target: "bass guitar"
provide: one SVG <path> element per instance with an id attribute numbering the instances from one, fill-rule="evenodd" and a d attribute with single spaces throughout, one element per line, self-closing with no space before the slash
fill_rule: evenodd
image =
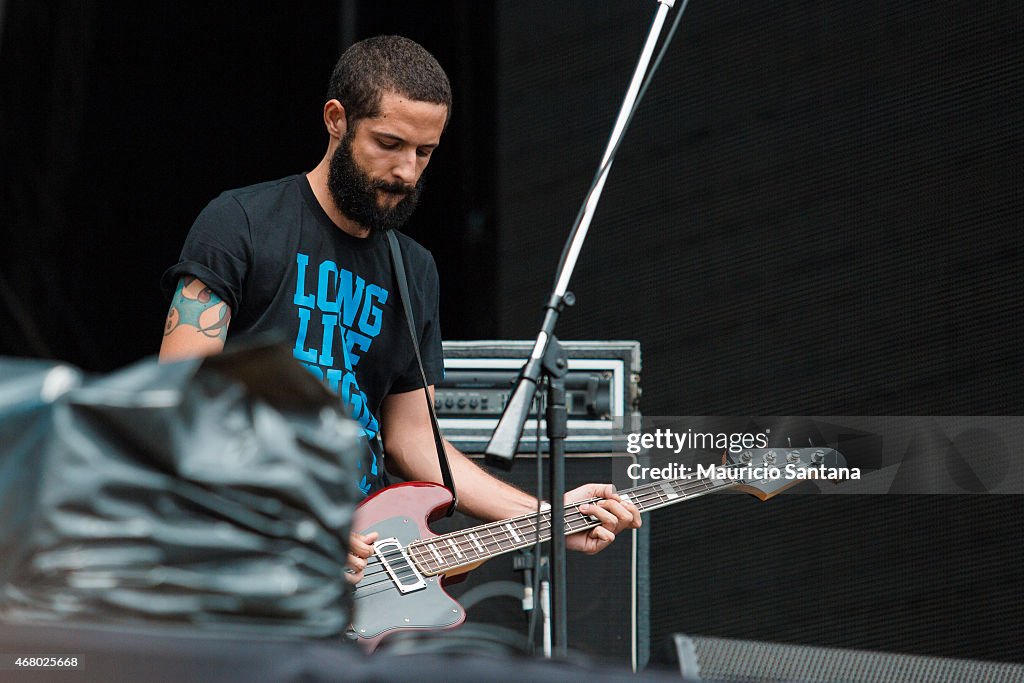
<path id="1" fill-rule="evenodd" d="M 384 637 L 399 631 L 449 629 L 462 624 L 466 611 L 444 591 L 445 582 L 472 569 L 489 559 L 551 538 L 551 519 L 548 510 L 497 521 L 442 535 L 432 533 L 428 524 L 444 514 L 451 502 L 451 494 L 443 487 L 433 483 L 409 482 L 388 487 L 367 498 L 357 509 L 353 528 L 363 535 L 375 531 L 379 534 L 362 579 L 354 588 L 354 617 L 350 633 L 367 651 L 373 651 Z M 617 492 L 622 499 L 632 502 L 642 513 L 729 488 L 747 492 L 765 500 L 806 479 L 836 479 L 834 473 L 845 468 L 845 459 L 834 449 L 797 448 L 793 449 L 752 449 L 729 455 L 712 472 L 658 480 Z M 599 499 L 589 499 L 564 505 L 564 534 L 571 534 L 599 526 L 597 519 L 580 513 L 579 506 Z"/>

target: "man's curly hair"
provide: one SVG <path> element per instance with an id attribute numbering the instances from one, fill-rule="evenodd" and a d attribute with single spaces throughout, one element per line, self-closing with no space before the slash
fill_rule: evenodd
<path id="1" fill-rule="evenodd" d="M 446 74 L 435 58 L 419 44 L 407 38 L 392 35 L 370 38 L 354 44 L 341 55 L 332 73 L 327 93 L 327 100 L 337 99 L 345 109 L 347 122 L 350 127 L 362 118 L 372 118 L 379 115 L 381 98 L 384 93 L 391 92 L 419 101 L 445 105 L 448 111 L 445 126 L 451 114 L 451 87 Z"/>

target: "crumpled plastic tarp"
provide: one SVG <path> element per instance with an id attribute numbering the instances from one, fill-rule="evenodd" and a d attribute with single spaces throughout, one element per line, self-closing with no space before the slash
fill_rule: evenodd
<path id="1" fill-rule="evenodd" d="M 114 374 L 92 378 L 69 366 L 52 362 L 0 358 L 0 619 L 10 621 L 180 625 L 223 632 L 323 637 L 342 634 L 350 621 L 351 597 L 344 575 L 349 527 L 357 499 L 357 458 L 364 445 L 358 425 L 344 417 L 337 399 L 281 347 L 259 347 L 199 360 L 160 365 L 149 359 Z"/>

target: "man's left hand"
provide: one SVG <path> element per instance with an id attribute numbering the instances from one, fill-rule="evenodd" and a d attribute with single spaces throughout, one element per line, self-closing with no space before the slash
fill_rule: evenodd
<path id="1" fill-rule="evenodd" d="M 578 501 L 599 498 L 603 499 L 596 502 L 580 505 L 579 510 L 583 515 L 596 517 L 602 524 L 589 530 L 569 535 L 566 540 L 566 548 L 592 555 L 599 552 L 612 543 L 618 533 L 630 528 L 640 528 L 641 518 L 639 510 L 630 502 L 623 501 L 615 492 L 615 487 L 611 484 L 591 484 L 584 485 L 566 493 L 564 499 L 567 504 Z"/>

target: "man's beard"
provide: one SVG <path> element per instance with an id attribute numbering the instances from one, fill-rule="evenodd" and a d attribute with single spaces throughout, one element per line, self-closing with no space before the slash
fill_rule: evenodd
<path id="1" fill-rule="evenodd" d="M 416 208 L 424 180 L 422 174 L 416 186 L 409 186 L 400 182 L 391 183 L 372 179 L 358 167 L 352 156 L 351 149 L 352 136 L 348 133 L 341 141 L 330 162 L 328 180 L 328 188 L 337 207 L 345 216 L 374 233 L 397 229 L 406 223 Z M 401 200 L 390 208 L 379 205 L 378 190 L 402 196 Z"/>

